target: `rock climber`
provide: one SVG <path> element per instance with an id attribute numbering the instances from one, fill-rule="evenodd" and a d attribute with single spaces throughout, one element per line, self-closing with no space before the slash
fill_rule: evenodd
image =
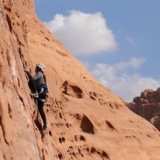
<path id="1" fill-rule="evenodd" d="M 42 130 L 45 130 L 47 127 L 47 123 L 46 116 L 44 110 L 44 104 L 46 100 L 48 93 L 48 88 L 46 84 L 46 78 L 44 74 L 45 66 L 44 64 L 40 63 L 36 65 L 35 71 L 36 75 L 35 73 L 34 77 L 28 69 L 25 69 L 25 71 L 27 74 L 29 78 L 29 86 L 32 92 L 30 95 L 35 98 L 35 99 L 37 102 L 38 109 L 40 113 L 41 117 L 43 121 L 43 125 Z"/>

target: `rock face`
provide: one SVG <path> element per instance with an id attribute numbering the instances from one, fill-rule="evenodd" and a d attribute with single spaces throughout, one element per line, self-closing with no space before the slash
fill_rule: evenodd
<path id="1" fill-rule="evenodd" d="M 144 91 L 143 91 L 139 97 L 135 97 L 133 101 L 134 102 L 129 103 L 128 106 L 132 111 L 144 118 L 154 125 L 159 131 L 160 129 L 160 89 L 159 87 L 156 91 L 150 90 L 152 89 L 148 89 Z"/>
<path id="2" fill-rule="evenodd" d="M 160 156 L 159 152 L 160 148 L 160 138 L 159 131 L 147 121 L 135 114 L 127 108 L 123 101 L 108 89 L 95 80 L 92 76 L 79 61 L 72 56 L 64 47 L 45 27 L 34 13 L 34 5 L 32 0 L 1 0 L 0 4 L 0 93 L 0 160 L 60 160 L 124 160 L 159 160 Z M 30 68 L 34 73 L 34 67 L 38 62 L 43 62 L 46 66 L 46 75 L 50 93 L 48 100 L 45 104 L 45 109 L 49 128 L 44 132 L 40 131 L 42 122 L 40 117 L 37 113 L 36 106 L 33 99 L 29 96 L 30 92 L 28 85 L 28 81 L 24 71 L 25 67 Z"/>

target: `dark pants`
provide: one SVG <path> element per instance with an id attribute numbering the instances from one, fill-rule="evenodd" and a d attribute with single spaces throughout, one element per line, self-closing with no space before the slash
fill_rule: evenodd
<path id="1" fill-rule="evenodd" d="M 47 124 L 46 117 L 43 107 L 44 106 L 44 102 L 43 102 L 39 100 L 37 101 L 38 109 L 44 124 Z"/>
<path id="2" fill-rule="evenodd" d="M 37 101 L 37 103 L 38 109 L 44 124 L 46 124 L 47 123 L 46 118 L 46 117 L 43 106 L 44 106 L 44 101 L 43 103 L 40 99 L 46 99 L 46 91 L 44 88 L 43 94 L 42 92 L 39 96 L 39 100 L 38 98 Z M 31 80 L 30 79 L 29 84 L 31 91 L 35 93 L 36 92 L 40 92 L 41 90 L 41 84 L 35 81 L 35 80 Z"/>

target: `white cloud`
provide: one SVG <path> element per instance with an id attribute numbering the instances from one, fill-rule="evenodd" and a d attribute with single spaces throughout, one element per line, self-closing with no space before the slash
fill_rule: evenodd
<path id="1" fill-rule="evenodd" d="M 107 27 L 107 23 L 102 14 L 99 12 L 93 14 L 89 13 L 84 13 L 80 11 L 72 10 L 68 16 L 65 16 L 61 14 L 57 14 L 52 20 L 48 22 L 44 22 L 44 23 L 50 30 L 66 47 L 72 54 L 79 55 L 77 54 L 84 55 L 95 54 L 99 52 L 109 52 L 115 50 L 117 46 L 112 30 L 111 30 Z"/>
<path id="2" fill-rule="evenodd" d="M 135 96 L 140 96 L 140 93 L 146 89 L 151 89 L 156 90 L 160 85 L 160 81 L 149 77 L 143 77 L 135 72 L 141 65 L 145 60 L 144 58 L 136 59 L 138 58 L 132 58 L 127 62 L 121 62 L 112 66 L 107 64 L 97 64 L 92 72 L 95 77 L 107 87 L 110 89 L 119 96 L 123 98 L 126 101 L 131 102 Z M 131 71 L 133 72 L 131 75 Z M 134 73 L 133 71 L 134 69 Z"/>

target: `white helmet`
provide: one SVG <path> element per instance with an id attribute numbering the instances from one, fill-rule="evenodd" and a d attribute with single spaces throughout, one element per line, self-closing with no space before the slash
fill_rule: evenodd
<path id="1" fill-rule="evenodd" d="M 38 66 L 37 67 L 41 69 L 43 73 L 45 69 L 45 65 L 41 63 L 40 63 L 36 65 Z"/>

